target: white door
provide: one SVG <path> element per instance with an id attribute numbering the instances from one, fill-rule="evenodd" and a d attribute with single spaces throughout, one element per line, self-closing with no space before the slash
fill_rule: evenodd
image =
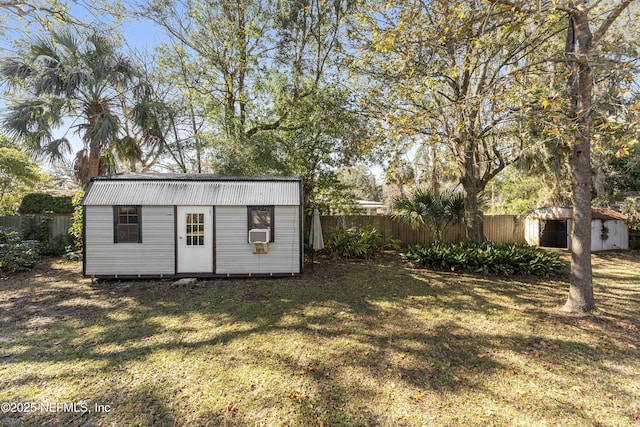
<path id="1" fill-rule="evenodd" d="M 177 250 L 178 252 L 177 273 L 213 273 L 213 216 L 212 207 L 201 206 L 185 207 L 177 207 L 177 231 L 178 241 Z"/>

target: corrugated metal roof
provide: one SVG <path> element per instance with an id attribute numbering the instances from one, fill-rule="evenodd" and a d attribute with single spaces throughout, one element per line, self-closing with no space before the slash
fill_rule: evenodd
<path id="1" fill-rule="evenodd" d="M 81 205 L 106 205 L 189 206 L 278 205 L 300 205 L 300 179 L 289 177 L 266 178 L 262 177 L 254 178 L 222 177 L 210 175 L 192 177 L 197 174 L 172 175 L 164 176 L 157 174 L 152 176 L 138 175 L 103 177 L 92 180 Z"/>
<path id="2" fill-rule="evenodd" d="M 255 176 L 228 176 L 213 174 L 183 173 L 119 173 L 110 175 L 97 177 L 92 178 L 92 181 L 112 181 L 116 180 L 137 181 L 152 181 L 156 180 L 189 181 L 299 181 L 301 177 L 295 176 L 277 176 L 273 175 Z"/>
<path id="3" fill-rule="evenodd" d="M 625 220 L 627 219 L 625 215 L 619 212 L 612 209 L 606 208 L 592 208 L 592 219 L 615 220 Z"/>
<path id="4" fill-rule="evenodd" d="M 557 207 L 548 207 L 546 208 L 540 208 L 533 211 L 528 217 L 534 219 L 548 219 L 552 220 L 567 219 L 573 219 L 573 209 L 564 207 L 563 208 Z M 621 213 L 609 208 L 600 208 L 592 207 L 592 219 L 607 220 L 626 220 L 626 216 Z"/>
<path id="5" fill-rule="evenodd" d="M 528 215 L 529 218 L 536 219 L 549 219 L 553 220 L 566 219 L 571 219 L 573 216 L 573 209 L 569 207 L 545 207 L 536 209 Z"/>

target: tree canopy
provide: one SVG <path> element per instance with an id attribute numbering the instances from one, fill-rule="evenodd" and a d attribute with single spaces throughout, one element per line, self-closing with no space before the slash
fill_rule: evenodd
<path id="1" fill-rule="evenodd" d="M 71 130 L 81 138 L 83 148 L 76 153 L 74 167 L 76 179 L 85 185 L 91 178 L 115 169 L 116 156 L 131 162 L 143 161 L 142 148 L 157 156 L 162 147 L 167 110 L 153 98 L 153 94 L 132 61 L 121 53 L 114 42 L 96 33 L 76 32 L 67 27 L 26 42 L 16 56 L 8 58 L 0 68 L 0 74 L 11 90 L 8 112 L 1 122 L 7 133 L 38 158 L 44 158 L 54 162 L 62 160 L 71 148 L 69 140 Z M 55 135 L 67 119 L 74 123 L 60 136 Z M 148 154 L 143 163 L 150 163 L 152 155 Z"/>
<path id="2" fill-rule="evenodd" d="M 470 240 L 479 241 L 483 239 L 481 212 L 478 208 L 478 199 L 489 181 L 520 156 L 528 140 L 522 128 L 523 118 L 530 107 L 526 94 L 531 55 L 555 33 L 546 25 L 528 26 L 522 13 L 507 13 L 485 2 L 415 1 L 390 1 L 380 11 L 371 6 L 358 14 L 352 30 L 359 49 L 353 61 L 355 71 L 365 75 L 368 87 L 363 100 L 380 124 L 380 132 L 390 144 L 416 143 L 436 147 L 439 143 L 446 146 L 456 167 L 465 200 L 467 236 Z"/>
<path id="3" fill-rule="evenodd" d="M 35 191 L 38 185 L 46 181 L 46 175 L 39 171 L 37 164 L 31 160 L 27 154 L 19 148 L 6 137 L 0 136 L 0 215 L 12 215 L 16 214 L 22 197 L 26 194 Z"/>
<path id="4" fill-rule="evenodd" d="M 336 170 L 367 155 L 367 148 L 363 143 L 367 137 L 366 125 L 340 72 L 344 22 L 352 11 L 352 2 L 339 1 L 289 2 L 266 2 L 211 0 L 169 3 L 150 0 L 142 3 L 139 14 L 153 20 L 172 40 L 162 46 L 160 59 L 176 82 L 183 100 L 187 102 L 191 119 L 190 130 L 198 171 L 206 163 L 209 170 L 224 174 L 238 175 L 273 174 L 297 174 L 303 177 L 306 200 L 325 197 L 327 186 L 337 186 Z M 176 156 L 185 151 L 174 146 Z M 208 161 L 203 160 L 204 151 L 208 151 Z"/>

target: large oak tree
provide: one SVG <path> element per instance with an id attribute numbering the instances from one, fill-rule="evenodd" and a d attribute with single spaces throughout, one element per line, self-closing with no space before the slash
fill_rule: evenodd
<path id="1" fill-rule="evenodd" d="M 585 0 L 528 2 L 524 1 L 492 0 L 491 3 L 501 7 L 506 13 L 515 11 L 528 15 L 532 21 L 546 21 L 555 19 L 559 16 L 564 16 L 566 20 L 566 39 L 561 57 L 557 52 L 548 52 L 546 59 L 551 62 L 563 61 L 567 67 L 565 96 L 567 108 L 564 131 L 570 138 L 570 161 L 573 216 L 571 231 L 571 268 L 569 296 L 563 310 L 571 312 L 587 312 L 595 307 L 592 278 L 591 251 L 591 206 L 592 166 L 591 161 L 592 127 L 594 112 L 594 81 L 597 81 L 597 71 L 602 64 L 610 61 L 605 50 L 599 48 L 605 36 L 611 27 L 621 15 L 635 0 L 630 0 L 589 2 Z"/>
<path id="2" fill-rule="evenodd" d="M 528 140 L 522 125 L 522 117 L 526 114 L 528 97 L 522 95 L 529 83 L 525 75 L 531 65 L 529 57 L 554 34 L 544 25 L 526 25 L 526 14 L 501 10 L 483 1 L 394 0 L 381 7 L 373 1 L 360 13 L 351 33 L 358 49 L 353 62 L 355 70 L 366 77 L 367 87 L 363 101 L 371 115 L 380 122 L 381 136 L 388 139 L 391 144 L 417 141 L 434 146 L 445 143 L 457 168 L 459 181 L 463 189 L 467 238 L 472 241 L 483 241 L 482 214 L 479 201 L 488 182 L 508 165 L 517 159 Z"/>

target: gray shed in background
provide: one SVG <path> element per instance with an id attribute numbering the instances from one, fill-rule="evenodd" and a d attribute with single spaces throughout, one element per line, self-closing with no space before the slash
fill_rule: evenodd
<path id="1" fill-rule="evenodd" d="M 571 224 L 573 220 L 573 209 L 564 207 L 549 207 L 536 209 L 525 218 L 525 239 L 529 245 L 571 249 Z M 591 252 L 597 251 L 629 248 L 629 235 L 625 216 L 618 212 L 611 209 L 599 208 L 592 208 L 591 237 Z"/>
<path id="2" fill-rule="evenodd" d="M 203 174 L 120 174 L 110 176 L 93 178 L 82 201 L 84 212 L 84 257 L 83 272 L 85 276 L 117 278 L 136 277 L 166 277 L 195 276 L 216 277 L 270 275 L 293 275 L 301 273 L 303 257 L 302 216 L 302 183 L 299 177 L 225 177 Z"/>

